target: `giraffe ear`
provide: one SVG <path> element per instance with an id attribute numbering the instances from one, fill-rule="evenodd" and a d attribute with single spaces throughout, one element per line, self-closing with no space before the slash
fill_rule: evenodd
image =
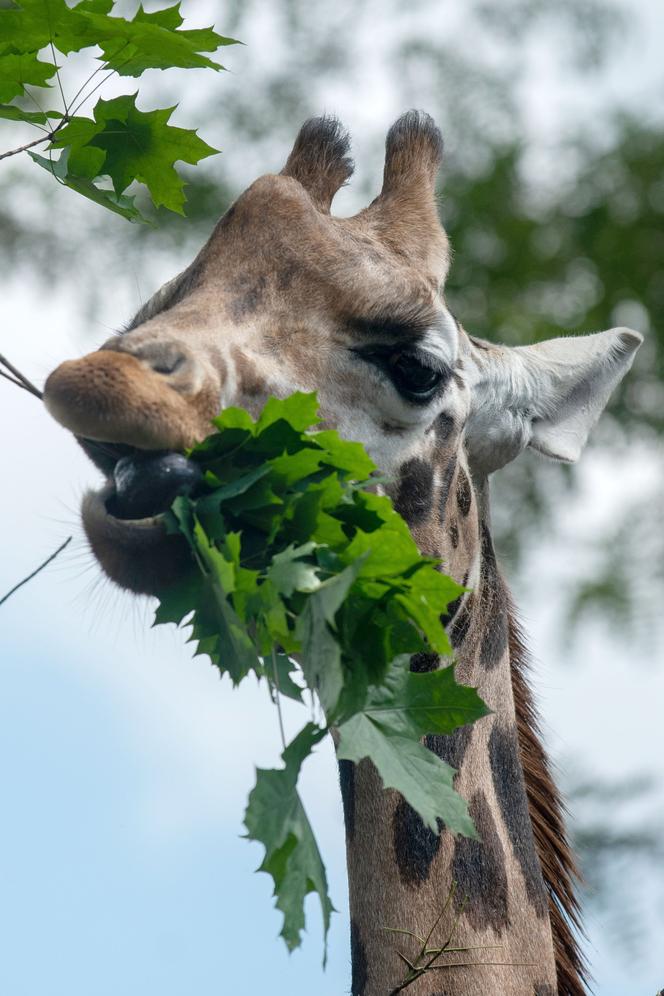
<path id="1" fill-rule="evenodd" d="M 506 464 L 528 446 L 547 457 L 564 462 L 575 462 L 579 457 L 591 430 L 606 405 L 611 394 L 631 366 L 636 351 L 644 339 L 639 333 L 623 327 L 591 335 L 553 339 L 527 347 L 492 347 L 487 344 L 473 343 L 470 366 L 471 406 L 466 429 L 466 443 L 470 458 L 477 471 L 486 474 Z"/>

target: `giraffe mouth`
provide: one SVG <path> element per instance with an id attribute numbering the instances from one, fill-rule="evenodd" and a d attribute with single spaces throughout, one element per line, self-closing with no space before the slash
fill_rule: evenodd
<path id="1" fill-rule="evenodd" d="M 106 511 L 112 517 L 127 521 L 148 521 L 155 520 L 168 510 L 176 496 L 191 495 L 198 491 L 202 480 L 202 473 L 198 464 L 178 452 L 170 450 L 142 450 L 122 444 L 97 443 L 90 440 L 85 440 L 86 449 L 102 463 L 107 475 L 106 483 L 99 493 L 103 500 Z"/>
<path id="2" fill-rule="evenodd" d="M 107 575 L 122 587 L 141 594 L 156 594 L 175 581 L 189 568 L 190 556 L 186 542 L 178 535 L 168 534 L 164 526 L 164 514 L 178 495 L 196 495 L 203 477 L 199 466 L 176 451 L 146 451 L 119 444 L 95 443 L 85 439 L 84 448 L 107 476 L 102 488 L 90 491 L 84 496 L 81 509 L 83 526 L 93 553 Z"/>

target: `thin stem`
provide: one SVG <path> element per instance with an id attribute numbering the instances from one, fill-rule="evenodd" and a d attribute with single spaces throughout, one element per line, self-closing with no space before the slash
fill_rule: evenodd
<path id="1" fill-rule="evenodd" d="M 54 553 L 53 553 L 31 573 L 12 588 L 0 599 L 0 606 L 9 599 L 8 598 L 45 568 L 49 564 L 65 549 L 72 540 L 72 536 L 69 536 L 58 548 Z"/>
<path id="2" fill-rule="evenodd" d="M 85 88 L 99 72 L 102 72 L 106 67 L 105 63 L 97 67 L 97 68 L 84 82 L 76 93 L 72 99 L 70 106 L 71 107 L 75 104 L 78 98 Z"/>
<path id="3" fill-rule="evenodd" d="M 94 93 L 118 71 L 114 69 L 106 76 L 102 80 L 98 82 L 92 90 L 84 96 L 70 115 L 72 117 L 76 115 L 81 108 Z M 88 82 L 93 78 L 91 76 Z"/>
<path id="4" fill-rule="evenodd" d="M 454 923 L 451 934 L 442 949 L 428 950 L 429 942 L 435 930 L 439 924 L 453 899 L 456 892 L 457 882 L 453 881 L 443 906 L 435 920 L 425 939 L 417 937 L 422 943 L 420 950 L 416 956 L 415 963 L 411 963 L 398 949 L 397 953 L 409 967 L 409 972 L 405 979 L 391 992 L 389 996 L 395 996 L 411 986 L 417 980 L 433 967 L 433 963 L 439 955 L 445 951 L 445 947 L 450 943 L 458 920 Z M 426 958 L 432 955 L 424 965 L 420 964 L 422 958 Z M 392 928 L 386 928 L 405 933 L 412 933 Z"/>
<path id="5" fill-rule="evenodd" d="M 412 973 L 417 971 L 416 967 L 402 952 L 395 948 L 397 954 L 407 966 Z"/>
<path id="6" fill-rule="evenodd" d="M 99 72 L 109 71 L 109 74 L 100 82 L 87 94 L 83 97 L 74 110 L 70 114 L 68 108 L 68 113 L 70 117 L 74 116 L 83 105 L 96 90 L 118 70 L 109 70 L 108 63 L 104 62 L 89 76 L 81 86 L 72 99 L 70 103 L 69 108 L 73 107 L 76 102 L 88 85 Z"/>
<path id="7" fill-rule="evenodd" d="M 457 885 L 455 880 L 453 881 L 442 909 L 430 930 L 424 942 L 418 959 L 423 956 L 431 938 L 436 928 L 442 919 L 453 899 L 456 892 Z"/>
<path id="8" fill-rule="evenodd" d="M 65 115 L 68 111 L 68 107 L 61 81 L 60 76 L 59 69 L 56 68 L 56 77 L 58 85 L 61 94 Z M 56 59 L 54 45 L 51 37 L 50 43 L 50 47 L 54 65 L 56 63 Z"/>
<path id="9" fill-rule="evenodd" d="M 60 178 L 57 174 L 55 170 L 56 163 L 53 159 L 53 149 L 51 144 L 47 151 L 49 160 L 50 170 L 53 176 L 57 183 L 61 185 L 66 186 L 65 181 Z"/>
<path id="10" fill-rule="evenodd" d="M 19 382 L 18 387 L 19 385 L 42 401 L 43 393 L 2 354 L 0 354 L 0 366 L 4 366 Z M 13 380 L 13 378 L 9 377 L 7 379 Z M 3 376 L 7 376 L 5 373 Z"/>
<path id="11" fill-rule="evenodd" d="M 501 949 L 505 946 L 502 945 L 473 945 L 475 946 L 455 947 L 449 947 L 437 949 L 429 949 L 424 953 L 428 955 L 434 953 L 438 954 L 445 953 L 445 954 L 471 951 L 476 950 Z"/>
<path id="12" fill-rule="evenodd" d="M 49 116 L 43 109 L 41 105 L 30 88 L 25 88 L 24 91 L 25 96 L 32 102 L 39 112 L 45 116 L 48 124 L 48 132 L 50 133 L 53 129 L 53 125 Z"/>
<path id="13" fill-rule="evenodd" d="M 411 937 L 415 939 L 423 945 L 427 942 L 419 935 L 411 931 L 402 928 L 398 928 L 386 927 L 382 926 L 380 929 L 390 932 L 403 934 Z"/>
<path id="14" fill-rule="evenodd" d="M 459 908 L 456 916 L 453 922 L 447 939 L 444 944 L 443 949 L 447 949 L 451 944 L 459 922 L 467 904 L 468 897 L 466 894 Z M 455 887 L 456 883 L 454 883 Z"/>
<path id="15" fill-rule="evenodd" d="M 487 966 L 522 967 L 528 967 L 532 968 L 536 967 L 536 963 L 528 962 L 492 962 L 461 962 L 448 964 L 436 965 L 431 966 L 427 971 L 435 970 L 439 970 L 443 971 L 457 967 L 483 967 Z"/>
<path id="16" fill-rule="evenodd" d="M 286 741 L 281 707 L 280 698 L 280 692 L 275 648 L 272 647 L 271 655 L 272 659 L 273 673 L 276 692 L 275 701 L 277 708 L 280 732 L 283 748 L 286 749 Z"/>

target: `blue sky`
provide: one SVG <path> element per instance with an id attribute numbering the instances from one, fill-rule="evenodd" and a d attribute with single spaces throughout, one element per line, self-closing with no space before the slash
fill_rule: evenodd
<path id="1" fill-rule="evenodd" d="M 3 796 L 0 926 L 3 954 L 0 964 L 0 992 L 17 996 L 52 996 L 137 994 L 232 993 L 245 996 L 259 992 L 308 993 L 315 977 L 317 992 L 330 996 L 345 991 L 348 957 L 344 921 L 335 916 L 328 973 L 322 975 L 319 915 L 314 902 L 308 909 L 311 928 L 304 949 L 289 958 L 281 942 L 275 942 L 280 917 L 272 911 L 268 876 L 252 874 L 260 859 L 260 848 L 240 839 L 242 806 L 224 804 L 224 770 L 232 761 L 229 756 L 217 756 L 219 819 L 202 819 L 185 831 L 161 830 L 144 815 L 145 794 L 158 759 L 132 747 L 125 718 L 113 698 L 102 694 L 95 672 L 100 660 L 72 659 L 82 651 L 79 644 L 59 638 L 55 647 L 52 635 L 38 624 L 32 626 L 29 639 L 20 631 L 4 639 L 0 709 L 0 780 Z M 339 846 L 330 863 L 335 897 L 341 906 L 345 896 Z M 249 727 L 239 749 L 250 750 L 252 732 Z M 338 791 L 331 776 L 329 793 Z M 169 778 L 168 764 L 160 777 Z"/>

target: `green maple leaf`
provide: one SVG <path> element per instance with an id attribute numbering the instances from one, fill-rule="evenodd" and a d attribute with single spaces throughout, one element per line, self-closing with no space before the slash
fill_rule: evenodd
<path id="1" fill-rule="evenodd" d="M 287 422 L 291 428 L 301 433 L 305 431 L 319 421 L 317 397 L 315 393 L 306 393 L 297 391 L 285 399 L 269 398 L 264 407 L 256 424 L 256 433 L 260 434 L 274 424 L 281 421 Z"/>
<path id="2" fill-rule="evenodd" d="M 219 35 L 210 28 L 187 30 L 180 30 L 183 20 L 179 12 L 179 4 L 151 13 L 145 12 L 141 6 L 132 20 L 110 15 L 112 0 L 85 0 L 71 8 L 62 0 L 20 0 L 15 7 L 0 11 L 0 45 L 22 53 L 35 53 L 51 43 L 64 55 L 98 45 L 102 52 L 102 59 L 110 69 L 127 76 L 138 76 L 148 68 L 207 68 L 220 69 L 224 67 L 199 53 L 216 51 L 221 46 L 236 44 L 236 40 Z"/>
<path id="3" fill-rule="evenodd" d="M 329 897 L 325 869 L 310 824 L 296 788 L 298 778 L 302 763 L 327 731 L 309 722 L 282 754 L 285 767 L 281 769 L 257 769 L 256 784 L 250 795 L 244 819 L 248 838 L 262 843 L 265 848 L 265 856 L 259 869 L 272 875 L 277 908 L 282 911 L 284 918 L 281 934 L 290 950 L 298 946 L 304 925 L 304 899 L 309 892 L 316 892 L 320 898 L 325 938 L 329 928 L 330 916 L 334 909 Z"/>
<path id="4" fill-rule="evenodd" d="M 168 122 L 175 107 L 143 112 L 136 107 L 136 94 L 122 96 L 106 101 L 101 99 L 94 108 L 94 120 L 75 117 L 59 131 L 53 142 L 53 148 L 69 148 L 68 174 L 91 180 L 101 174 L 109 176 L 116 194 L 121 195 L 134 180 L 146 184 L 155 207 L 163 206 L 182 215 L 185 201 L 183 181 L 173 166 L 176 160 L 194 164 L 217 151 L 198 137 L 195 131 L 170 126 Z"/>
<path id="5" fill-rule="evenodd" d="M 416 623 L 425 636 L 431 648 L 440 654 L 448 655 L 453 652 L 441 618 L 441 613 L 447 609 L 448 605 L 462 594 L 466 589 L 425 562 L 401 584 L 401 589 L 395 596 L 395 601 L 405 609 L 410 619 Z"/>
<path id="6" fill-rule="evenodd" d="M 284 550 L 273 557 L 272 564 L 267 573 L 268 578 L 279 592 L 285 596 L 291 596 L 294 591 L 307 592 L 313 592 L 321 586 L 317 565 L 305 561 L 316 548 L 316 543 L 310 542 L 297 548 L 292 544 Z"/>
<path id="7" fill-rule="evenodd" d="M 376 467 L 363 446 L 359 443 L 342 439 L 335 430 L 324 430 L 311 434 L 311 439 L 325 451 L 324 461 L 330 465 L 345 472 L 358 482 L 369 478 L 375 472 Z"/>
<path id="8" fill-rule="evenodd" d="M 42 112 L 40 111 L 27 111 L 20 107 L 9 104 L 0 104 L 0 118 L 34 124 L 47 124 L 50 119 L 55 119 L 62 118 L 62 112 L 50 110 Z"/>
<path id="9" fill-rule="evenodd" d="M 58 68 L 54 63 L 41 61 L 38 57 L 37 52 L 5 52 L 0 53 L 0 102 L 8 101 L 24 93 L 26 86 L 49 87 L 48 80 L 52 78 Z M 2 26 L 2 22 L 0 18 L 0 31 Z"/>
<path id="10" fill-rule="evenodd" d="M 291 674 L 298 672 L 295 662 L 284 653 L 275 653 L 273 657 L 267 658 L 264 663 L 265 672 L 280 694 L 284 695 L 296 701 L 302 702 L 302 687 L 296 684 L 291 678 Z M 276 669 L 276 677 L 274 673 Z"/>
<path id="11" fill-rule="evenodd" d="M 489 711 L 474 689 L 456 683 L 451 667 L 424 674 L 410 673 L 407 657 L 395 660 L 384 686 L 372 689 L 364 710 L 340 725 L 337 757 L 357 762 L 369 756 L 381 776 L 384 787 L 397 789 L 432 831 L 437 832 L 439 820 L 452 832 L 473 837 L 477 836 L 465 802 L 453 788 L 454 770 L 420 742 L 419 738 L 428 733 L 448 734 L 458 727 L 486 715 Z"/>
<path id="12" fill-rule="evenodd" d="M 317 692 L 327 717 L 331 721 L 342 692 L 344 683 L 341 648 L 336 631 L 335 617 L 363 564 L 360 560 L 321 585 L 309 596 L 297 624 L 296 631 L 302 646 L 301 664 L 308 686 Z"/>
<path id="13" fill-rule="evenodd" d="M 472 722 L 491 713 L 479 696 L 475 688 L 457 683 L 453 666 L 446 666 L 430 672 L 422 673 L 410 672 L 408 665 L 409 658 L 403 656 L 394 661 L 382 685 L 373 689 L 364 711 L 374 722 L 389 723 L 395 733 L 416 738 L 429 734 L 450 734 L 458 727 Z"/>
<path id="14" fill-rule="evenodd" d="M 376 722 L 363 713 L 358 713 L 339 728 L 340 740 L 337 750 L 337 758 L 358 762 L 365 758 L 370 758 L 381 778 L 384 788 L 395 788 L 420 816 L 426 825 L 435 833 L 439 830 L 439 820 L 453 833 L 471 837 L 477 837 L 466 803 L 453 788 L 454 770 L 419 742 L 397 734 L 388 726 Z"/>
<path id="15" fill-rule="evenodd" d="M 83 196 L 131 221 L 138 221 L 145 220 L 135 205 L 133 196 L 118 195 L 112 190 L 107 190 L 96 185 L 89 179 L 67 174 L 67 149 L 58 160 L 52 161 L 33 152 L 28 152 L 33 161 L 56 177 L 60 182 Z"/>
<path id="16" fill-rule="evenodd" d="M 180 3 L 148 14 L 141 6 L 132 20 L 101 15 L 89 14 L 86 18 L 108 68 L 116 71 L 123 76 L 140 76 L 146 69 L 191 68 L 210 68 L 218 70 L 225 68 L 200 52 L 215 52 L 220 47 L 239 43 L 235 39 L 218 35 L 212 28 L 179 30 L 183 20 L 180 14 Z"/>
<path id="17" fill-rule="evenodd" d="M 63 0 L 17 0 L 16 6 L 0 11 L 0 48 L 10 48 L 15 52 L 34 53 L 52 44 L 65 55 L 97 44 L 91 24 L 87 19 L 88 15 L 108 14 L 112 6 L 112 0 L 85 0 L 72 8 Z"/>
<path id="18" fill-rule="evenodd" d="M 238 616 L 228 597 L 236 589 L 237 573 L 235 564 L 208 539 L 199 522 L 193 524 L 193 545 L 207 571 L 214 599 L 212 622 L 214 628 L 210 631 L 210 621 L 206 620 L 206 625 L 201 635 L 214 636 L 218 639 L 219 653 L 216 662 L 222 671 L 228 672 L 235 686 L 252 670 L 257 670 L 258 665 L 256 649 L 243 622 Z"/>

